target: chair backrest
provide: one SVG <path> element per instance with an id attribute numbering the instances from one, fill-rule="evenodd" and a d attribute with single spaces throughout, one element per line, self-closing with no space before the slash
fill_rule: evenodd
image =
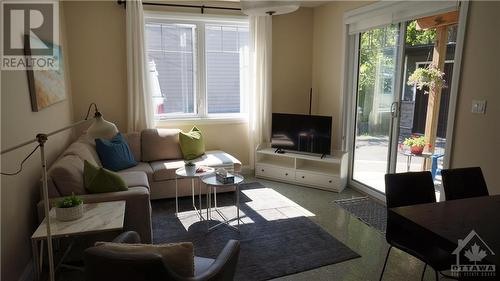
<path id="1" fill-rule="evenodd" d="M 436 202 L 435 191 L 431 173 L 428 171 L 423 172 L 414 172 L 391 174 L 385 174 L 385 184 L 386 188 L 385 192 L 386 196 L 386 202 L 387 208 L 391 208 L 411 205 Z"/>
<path id="2" fill-rule="evenodd" d="M 154 253 L 130 253 L 118 252 L 97 246 L 86 249 L 84 253 L 85 273 L 85 280 L 90 281 L 106 281 L 110 280 L 131 281 L 175 280 L 164 264 L 161 255 Z"/>
<path id="3" fill-rule="evenodd" d="M 188 281 L 229 281 L 234 279 L 240 248 L 240 242 L 236 240 L 230 240 L 219 254 L 216 260 L 205 271 L 194 277 L 184 277 L 177 274 L 165 264 L 160 254 L 154 253 L 144 253 L 116 251 L 98 246 L 86 249 L 84 253 L 85 271 L 85 280 L 90 281 L 106 281 L 110 280 L 131 281 L 150 281 L 165 280 Z M 119 243 L 139 243 L 140 241 L 113 241 Z"/>
<path id="4" fill-rule="evenodd" d="M 441 171 L 446 200 L 451 200 L 475 197 L 484 196 L 489 196 L 488 190 L 482 171 L 480 167 L 471 167 L 467 168 L 447 169 Z"/>

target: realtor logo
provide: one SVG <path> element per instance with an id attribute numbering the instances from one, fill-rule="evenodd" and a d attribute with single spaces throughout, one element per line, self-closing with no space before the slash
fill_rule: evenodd
<path id="1" fill-rule="evenodd" d="M 36 70 L 51 69 L 56 69 L 59 67 L 55 63 L 55 56 L 54 46 L 59 45 L 59 31 L 58 27 L 59 21 L 58 2 L 45 0 L 37 1 L 18 1 L 1 1 L 2 45 L 2 53 L 1 66 L 2 70 L 19 70 L 32 69 Z"/>
<path id="2" fill-rule="evenodd" d="M 495 254 L 480 236 L 473 230 L 462 240 L 458 240 L 458 247 L 451 253 L 456 255 L 456 264 L 452 265 L 451 272 L 454 276 L 459 276 L 463 277 L 468 276 L 480 276 L 482 277 L 495 276 L 496 270 L 495 265 L 488 262 L 486 258 Z"/>

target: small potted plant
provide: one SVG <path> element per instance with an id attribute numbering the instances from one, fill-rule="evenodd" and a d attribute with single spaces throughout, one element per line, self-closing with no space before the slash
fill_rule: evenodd
<path id="1" fill-rule="evenodd" d="M 403 144 L 409 147 L 412 154 L 419 155 L 421 155 L 426 145 L 427 144 L 424 136 L 413 136 L 409 138 L 406 138 L 403 143 Z"/>
<path id="2" fill-rule="evenodd" d="M 445 73 L 439 70 L 434 64 L 430 64 L 427 68 L 418 68 L 412 73 L 408 79 L 408 86 L 416 86 L 419 90 L 423 90 L 426 95 L 429 92 L 423 89 L 426 87 L 430 89 L 438 87 L 446 88 L 446 82 L 444 78 Z"/>
<path id="3" fill-rule="evenodd" d="M 191 161 L 186 161 L 185 163 L 185 167 L 186 175 L 189 176 L 194 176 L 196 172 L 196 164 Z"/>
<path id="4" fill-rule="evenodd" d="M 83 216 L 83 200 L 73 194 L 72 195 L 64 198 L 57 202 L 55 210 L 56 212 L 56 219 L 62 221 L 70 221 L 78 219 Z"/>

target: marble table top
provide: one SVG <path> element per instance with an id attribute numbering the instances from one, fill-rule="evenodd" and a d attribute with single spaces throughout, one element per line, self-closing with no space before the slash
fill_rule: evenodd
<path id="1" fill-rule="evenodd" d="M 113 202 L 108 202 L 84 204 L 84 215 L 80 219 L 72 221 L 60 221 L 55 218 L 55 208 L 51 209 L 49 214 L 52 237 L 54 238 L 75 235 L 89 234 L 108 231 L 119 230 L 123 228 L 125 209 L 125 201 L 117 201 Z M 46 238 L 46 219 L 44 219 L 31 238 L 35 240 Z"/>

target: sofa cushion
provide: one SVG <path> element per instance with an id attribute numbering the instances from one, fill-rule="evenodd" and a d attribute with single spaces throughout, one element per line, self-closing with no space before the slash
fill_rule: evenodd
<path id="1" fill-rule="evenodd" d="M 153 170 L 150 164 L 146 162 L 138 162 L 138 165 L 135 166 L 127 169 L 121 170 L 119 173 L 125 172 L 123 173 L 130 172 L 142 172 L 146 174 L 148 181 L 153 181 Z"/>
<path id="2" fill-rule="evenodd" d="M 155 161 L 150 163 L 153 170 L 153 177 L 154 181 L 162 181 L 175 179 L 176 175 L 175 176 L 175 171 L 179 168 L 180 168 L 184 166 L 184 161 L 182 160 L 167 160 L 163 161 Z"/>
<path id="3" fill-rule="evenodd" d="M 128 172 L 118 172 L 118 173 L 122 179 L 129 188 L 134 187 L 141 186 L 149 188 L 150 187 L 147 176 L 144 172 L 136 171 L 132 171 Z"/>
<path id="4" fill-rule="evenodd" d="M 207 166 L 216 168 L 219 167 L 226 167 L 230 166 L 232 168 L 236 171 L 240 171 L 241 167 L 241 162 L 231 155 L 222 151 L 208 151 L 202 156 L 192 160 L 197 166 Z M 153 177 L 154 181 L 162 181 L 175 179 L 176 175 L 175 174 L 176 169 L 180 168 L 184 166 L 184 160 L 165 160 L 163 161 L 155 161 L 150 163 L 153 170 Z"/>
<path id="5" fill-rule="evenodd" d="M 117 133 L 116 136 L 109 140 L 99 138 L 95 140 L 96 144 L 96 149 L 98 153 L 100 159 L 102 163 L 105 168 L 116 172 L 124 169 L 132 167 L 137 165 L 137 161 L 135 160 L 133 155 L 125 139 L 121 133 Z"/>
<path id="6" fill-rule="evenodd" d="M 96 150 L 95 149 L 95 145 L 92 145 L 87 142 L 83 142 L 79 140 L 73 143 L 64 151 L 62 155 L 64 156 L 69 155 L 75 155 L 79 157 L 83 161 L 85 160 L 92 164 L 96 166 L 102 166 L 102 165 Z"/>
<path id="7" fill-rule="evenodd" d="M 141 143 L 142 161 L 147 162 L 162 160 L 182 159 L 182 154 L 179 143 L 179 129 L 146 129 L 141 132 Z"/>
<path id="8" fill-rule="evenodd" d="M 123 135 L 128 144 L 131 151 L 136 161 L 141 161 L 142 158 L 141 153 L 141 134 L 138 132 L 131 132 L 133 133 L 128 133 Z"/>
<path id="9" fill-rule="evenodd" d="M 231 155 L 223 151 L 208 151 L 203 155 L 191 161 L 200 166 L 207 166 L 216 168 L 219 167 L 232 166 L 233 170 L 239 172 L 241 168 L 241 162 L 237 159 Z"/>
<path id="10" fill-rule="evenodd" d="M 76 195 L 86 194 L 87 193 L 84 186 L 84 179 L 83 175 L 84 165 L 83 161 L 78 156 L 74 155 L 66 155 L 56 161 L 49 170 L 49 174 L 57 188 L 58 192 L 61 196 L 68 196 L 73 193 Z"/>
<path id="11" fill-rule="evenodd" d="M 192 160 L 203 155 L 205 152 L 205 147 L 202 133 L 195 125 L 188 133 L 182 132 L 179 133 L 179 140 L 182 153 L 184 159 L 188 160 Z"/>

